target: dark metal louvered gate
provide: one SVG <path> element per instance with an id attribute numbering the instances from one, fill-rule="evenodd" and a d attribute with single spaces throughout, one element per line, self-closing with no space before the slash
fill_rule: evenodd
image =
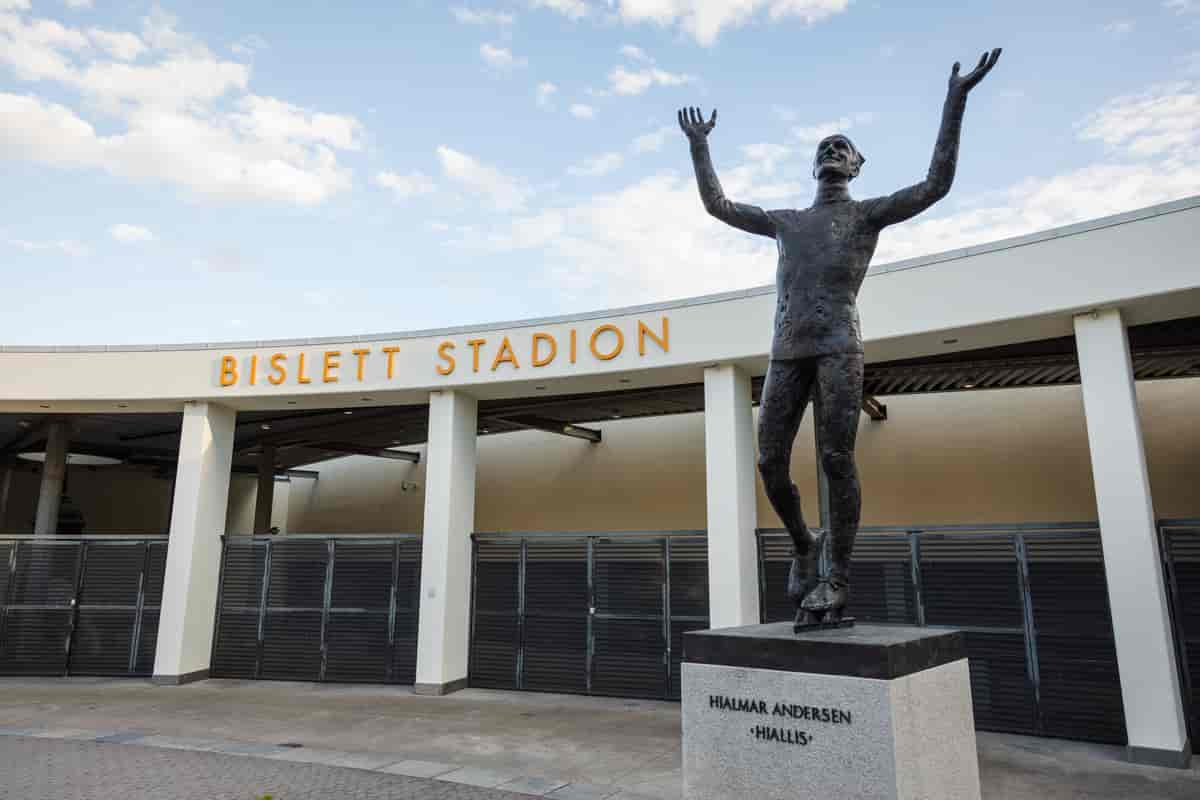
<path id="1" fill-rule="evenodd" d="M 65 675 L 142 676 L 152 674 L 167 548 L 167 538 L 110 536 L 21 536 L 0 538 L 0 675 Z"/>
<path id="2" fill-rule="evenodd" d="M 1200 741 L 1200 520 L 1167 520 L 1159 523 L 1162 549 L 1171 604 L 1171 613 L 1190 738 L 1194 742 Z"/>
<path id="3" fill-rule="evenodd" d="M 866 621 L 957 627 L 966 633 L 976 725 L 979 729 L 1118 743 L 1125 743 L 1124 715 L 1099 531 L 1095 524 L 1026 527 L 1002 526 L 943 526 L 911 530 L 863 527 L 856 542 L 850 614 Z M 764 621 L 790 620 L 793 612 L 784 590 L 791 557 L 791 541 L 782 530 L 759 530 L 760 594 Z"/>
<path id="4" fill-rule="evenodd" d="M 478 687 L 654 698 L 678 698 L 683 632 L 708 627 L 707 542 L 703 531 L 606 534 L 478 534 L 474 537 L 472 611 L 469 684 Z"/>
<path id="5" fill-rule="evenodd" d="M 211 673 L 215 677 L 317 681 L 413 683 L 415 679 L 421 550 L 420 538 L 414 535 L 328 536 L 296 535 L 288 536 L 226 536 L 224 541 Z"/>

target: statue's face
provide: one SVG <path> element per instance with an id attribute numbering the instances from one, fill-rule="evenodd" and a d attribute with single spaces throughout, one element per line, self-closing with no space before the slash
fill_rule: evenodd
<path id="1" fill-rule="evenodd" d="M 850 140 L 841 133 L 824 138 L 817 146 L 813 163 L 813 176 L 819 180 L 828 177 L 843 177 L 847 180 L 851 180 L 858 175 L 865 159 Z"/>

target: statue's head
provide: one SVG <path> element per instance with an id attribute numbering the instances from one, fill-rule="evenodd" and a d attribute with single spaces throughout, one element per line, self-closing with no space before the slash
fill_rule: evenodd
<path id="1" fill-rule="evenodd" d="M 816 147 L 813 164 L 813 177 L 819 180 L 825 177 L 843 177 L 848 181 L 856 177 L 859 173 L 866 159 L 849 138 L 842 134 L 834 134 L 821 140 Z"/>

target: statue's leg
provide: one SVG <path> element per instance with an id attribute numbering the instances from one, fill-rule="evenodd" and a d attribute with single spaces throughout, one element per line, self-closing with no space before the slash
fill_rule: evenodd
<path id="1" fill-rule="evenodd" d="M 771 360 L 762 392 L 758 430 L 758 465 L 768 499 L 792 538 L 794 550 L 787 591 L 796 607 L 815 584 L 819 552 L 803 519 L 799 493 L 790 476 L 790 462 L 793 444 L 814 382 L 814 361 L 810 360 Z"/>
<path id="2" fill-rule="evenodd" d="M 824 605 L 829 605 L 826 621 L 839 620 L 848 599 L 851 556 L 859 526 L 861 511 L 861 492 L 854 452 L 861 407 L 863 383 L 863 354 L 835 354 L 819 357 L 817 362 L 815 391 L 820 394 L 815 410 L 821 461 L 829 486 L 829 535 L 831 539 L 831 561 L 828 587 L 824 587 Z"/>

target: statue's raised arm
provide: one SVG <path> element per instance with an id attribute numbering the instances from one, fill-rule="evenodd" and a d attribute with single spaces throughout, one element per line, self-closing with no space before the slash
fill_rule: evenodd
<path id="1" fill-rule="evenodd" d="M 698 108 L 686 108 L 678 111 L 679 125 L 688 139 L 700 195 L 705 208 L 709 214 L 730 225 L 754 234 L 775 237 L 774 227 L 764 210 L 759 207 L 730 201 L 725 196 L 712 164 L 706 135 L 715 127 L 717 113 L 715 109 L 707 122 Z"/>
<path id="2" fill-rule="evenodd" d="M 880 228 L 906 220 L 920 213 L 946 195 L 950 190 L 955 174 L 962 120 L 968 93 L 995 67 L 1002 50 L 997 48 L 988 53 L 984 53 L 975 69 L 965 76 L 960 76 L 960 64 L 956 62 L 952 69 L 939 132 L 926 180 L 886 196 L 866 201 L 868 208 L 868 218 Z"/>

